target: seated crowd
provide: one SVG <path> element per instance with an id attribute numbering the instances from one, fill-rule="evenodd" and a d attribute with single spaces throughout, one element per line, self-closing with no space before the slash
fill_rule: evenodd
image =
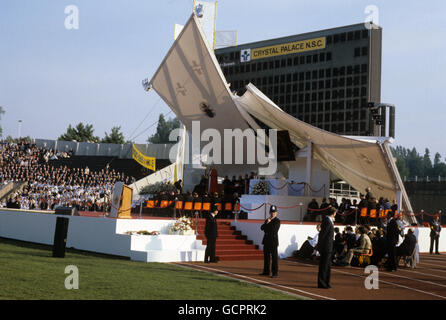
<path id="1" fill-rule="evenodd" d="M 370 264 L 378 266 L 382 265 L 386 266 L 388 254 L 387 231 L 387 227 L 385 223 L 379 227 L 375 227 L 368 225 L 357 225 L 354 230 L 350 225 L 345 226 L 341 233 L 339 227 L 335 227 L 335 237 L 333 243 L 333 253 L 332 260 L 333 264 L 340 266 L 361 265 Z M 411 258 L 415 251 L 417 239 L 414 233 L 414 225 L 409 228 L 397 215 L 396 221 L 400 228 L 401 232 L 400 237 L 404 239 L 397 248 L 396 252 L 397 260 L 401 257 L 406 257 Z M 320 230 L 320 224 L 316 226 L 317 232 L 313 237 L 309 237 L 301 246 L 300 249 L 294 252 L 294 256 L 299 259 L 316 259 L 319 255 L 317 248 L 318 235 Z M 361 256 L 367 258 L 365 259 L 360 259 Z M 406 234 L 403 229 L 407 229 Z M 409 258 L 405 264 L 408 264 Z"/>
<path id="2" fill-rule="evenodd" d="M 343 197 L 340 204 L 338 204 L 335 198 L 329 198 L 328 203 L 325 197 L 323 198 L 321 204 L 319 205 L 315 198 L 308 204 L 307 213 L 303 220 L 305 221 L 317 222 L 321 221 L 321 217 L 327 213 L 332 208 L 337 210 L 336 220 L 335 222 L 344 224 L 345 225 L 360 224 L 376 226 L 381 226 L 383 218 L 384 220 L 390 211 L 395 212 L 398 208 L 394 200 L 392 205 L 388 199 L 382 198 L 376 199 L 369 190 L 366 195 L 361 194 L 359 204 L 356 199 L 352 201 Z"/>
<path id="3" fill-rule="evenodd" d="M 99 171 L 92 171 L 88 168 L 70 168 L 66 166 L 54 167 L 47 161 L 59 157 L 69 157 L 73 154 L 55 152 L 44 148 L 40 148 L 33 144 L 22 142 L 18 144 L 6 143 L 0 145 L 0 184 L 5 185 L 11 182 L 26 182 L 25 186 L 14 194 L 9 196 L 6 202 L 0 204 L 4 207 L 22 209 L 29 209 L 52 210 L 57 206 L 73 206 L 82 211 L 104 211 L 104 197 L 107 196 L 106 206 L 110 206 L 110 197 L 114 184 L 118 181 L 131 182 L 131 178 L 113 170 L 103 169 Z"/>

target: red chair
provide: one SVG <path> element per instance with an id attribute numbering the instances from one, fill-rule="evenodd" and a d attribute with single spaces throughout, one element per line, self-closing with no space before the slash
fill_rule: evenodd
<path id="1" fill-rule="evenodd" d="M 148 200 L 147 203 L 146 207 L 149 208 L 153 209 L 154 208 L 156 207 L 156 203 L 155 200 Z"/>
<path id="2" fill-rule="evenodd" d="M 184 206 L 184 210 L 187 211 L 192 211 L 193 207 L 193 202 L 185 202 Z"/>
<path id="3" fill-rule="evenodd" d="M 367 213 L 368 209 L 366 208 L 361 208 L 360 213 L 360 217 L 365 218 L 367 217 Z"/>
<path id="4" fill-rule="evenodd" d="M 205 211 L 210 212 L 211 208 L 211 203 L 209 202 L 205 202 L 204 204 L 203 202 L 202 211 Z"/>
<path id="5" fill-rule="evenodd" d="M 371 264 L 371 258 L 373 254 L 373 250 L 371 245 L 370 250 L 370 252 L 369 253 L 365 253 L 359 254 L 358 261 L 359 265 L 362 266 L 366 266 Z"/>
<path id="6" fill-rule="evenodd" d="M 160 203 L 160 208 L 163 209 L 167 208 L 169 204 L 169 201 L 165 200 L 162 200 Z"/>
<path id="7" fill-rule="evenodd" d="M 176 204 L 176 209 L 178 210 L 182 210 L 183 208 L 183 201 L 177 201 Z"/>

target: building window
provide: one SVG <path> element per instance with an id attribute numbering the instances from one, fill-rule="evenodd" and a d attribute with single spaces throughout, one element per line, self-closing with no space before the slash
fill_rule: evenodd
<path id="1" fill-rule="evenodd" d="M 320 55 L 316 54 L 314 55 L 313 56 L 313 63 L 318 63 L 319 61 L 319 56 Z"/>
<path id="2" fill-rule="evenodd" d="M 320 53 L 319 58 L 320 61 L 323 62 L 325 61 L 325 52 L 321 52 L 323 53 Z"/>
<path id="3" fill-rule="evenodd" d="M 300 61 L 299 60 L 300 64 L 305 64 L 305 56 L 301 56 L 299 59 Z"/>
<path id="4" fill-rule="evenodd" d="M 319 82 L 319 89 L 324 89 L 324 81 L 322 80 L 320 81 Z"/>
<path id="5" fill-rule="evenodd" d="M 361 73 L 367 73 L 368 71 L 368 65 L 366 64 L 362 64 L 361 67 Z"/>
<path id="6" fill-rule="evenodd" d="M 354 49 L 354 57 L 359 57 L 360 55 L 360 49 L 361 51 L 360 47 L 358 47 Z"/>
<path id="7" fill-rule="evenodd" d="M 368 54 L 368 47 L 362 47 L 362 56 L 367 56 Z"/>
<path id="8" fill-rule="evenodd" d="M 319 72 L 319 78 L 324 78 L 325 72 L 325 70 L 324 69 L 320 69 Z"/>
<path id="9" fill-rule="evenodd" d="M 332 59 L 332 53 L 331 52 L 327 52 L 327 58 L 326 56 L 327 60 L 327 61 L 331 61 Z"/>
<path id="10" fill-rule="evenodd" d="M 311 64 L 311 55 L 307 55 L 309 56 L 306 56 L 306 62 L 307 64 Z"/>
<path id="11" fill-rule="evenodd" d="M 347 40 L 349 41 L 353 40 L 353 32 L 348 32 L 347 36 Z"/>
<path id="12" fill-rule="evenodd" d="M 362 38 L 365 39 L 369 38 L 369 31 L 367 30 L 363 30 L 362 33 Z"/>
<path id="13" fill-rule="evenodd" d="M 361 84 L 363 85 L 367 85 L 367 76 L 362 76 L 361 79 Z"/>
<path id="14" fill-rule="evenodd" d="M 311 80 L 311 72 L 309 71 L 308 70 L 305 74 L 306 80 Z"/>
<path id="15" fill-rule="evenodd" d="M 331 80 L 329 79 L 325 81 L 325 87 L 328 89 L 332 88 L 331 87 Z"/>
<path id="16" fill-rule="evenodd" d="M 327 42 L 327 44 L 331 44 L 332 42 L 332 36 L 327 36 L 327 40 L 326 38 Z"/>

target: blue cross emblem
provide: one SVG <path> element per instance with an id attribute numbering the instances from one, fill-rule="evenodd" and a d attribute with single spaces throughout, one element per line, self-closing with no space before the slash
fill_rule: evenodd
<path id="1" fill-rule="evenodd" d="M 241 62 L 246 62 L 250 61 L 251 57 L 250 49 L 246 49 L 241 51 Z"/>

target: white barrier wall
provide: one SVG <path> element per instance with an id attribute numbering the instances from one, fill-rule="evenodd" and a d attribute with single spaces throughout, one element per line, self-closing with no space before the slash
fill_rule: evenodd
<path id="1" fill-rule="evenodd" d="M 205 246 L 194 236 L 167 235 L 169 226 L 174 220 L 161 220 L 115 219 L 72 216 L 64 216 L 70 218 L 67 243 L 67 247 L 88 251 L 120 256 L 129 257 L 133 260 L 149 262 L 198 261 L 203 261 Z M 6 209 L 0 209 L 0 237 L 49 245 L 53 244 L 56 221 L 57 215 Z M 287 224 L 282 222 L 279 232 L 279 244 L 278 253 L 281 258 L 291 256 L 294 251 L 299 249 L 308 236 L 313 237 L 316 233 L 316 225 Z M 263 222 L 240 220 L 230 223 L 262 249 L 263 231 L 259 228 Z M 429 252 L 430 240 L 430 228 L 420 227 L 419 232 L 419 244 L 420 252 Z M 132 236 L 123 234 L 128 231 L 159 231 L 163 234 L 157 236 Z M 439 248 L 440 252 L 446 252 L 446 236 L 442 235 L 440 239 Z M 340 226 L 341 233 L 345 226 Z"/>
<path id="2" fill-rule="evenodd" d="M 278 253 L 281 259 L 291 256 L 294 250 L 298 250 L 307 239 L 308 236 L 313 237 L 317 231 L 315 225 L 286 224 L 282 222 L 279 231 L 279 242 Z M 241 220 L 239 220 L 230 224 L 234 226 L 251 240 L 263 250 L 262 241 L 264 233 L 260 228 L 263 222 L 248 222 Z M 430 242 L 430 229 L 425 227 L 420 227 L 418 241 L 420 253 L 429 252 Z M 446 252 L 446 234 L 442 231 L 443 235 L 440 236 L 439 247 L 439 252 Z M 344 226 L 338 226 L 341 232 L 344 230 Z"/>
<path id="3" fill-rule="evenodd" d="M 321 204 L 322 198 L 314 197 L 282 196 L 280 195 L 241 195 L 240 204 L 245 207 L 240 209 L 248 212 L 248 219 L 252 220 L 263 219 L 269 215 L 270 206 L 268 204 L 265 212 L 265 206 L 263 206 L 259 209 L 253 211 L 249 211 L 245 209 L 246 208 L 250 210 L 256 209 L 264 203 L 274 204 L 279 207 L 281 219 L 291 221 L 302 221 L 306 214 L 308 205 L 311 201 L 314 198 Z M 302 206 L 294 207 L 299 204 L 302 203 Z"/>

